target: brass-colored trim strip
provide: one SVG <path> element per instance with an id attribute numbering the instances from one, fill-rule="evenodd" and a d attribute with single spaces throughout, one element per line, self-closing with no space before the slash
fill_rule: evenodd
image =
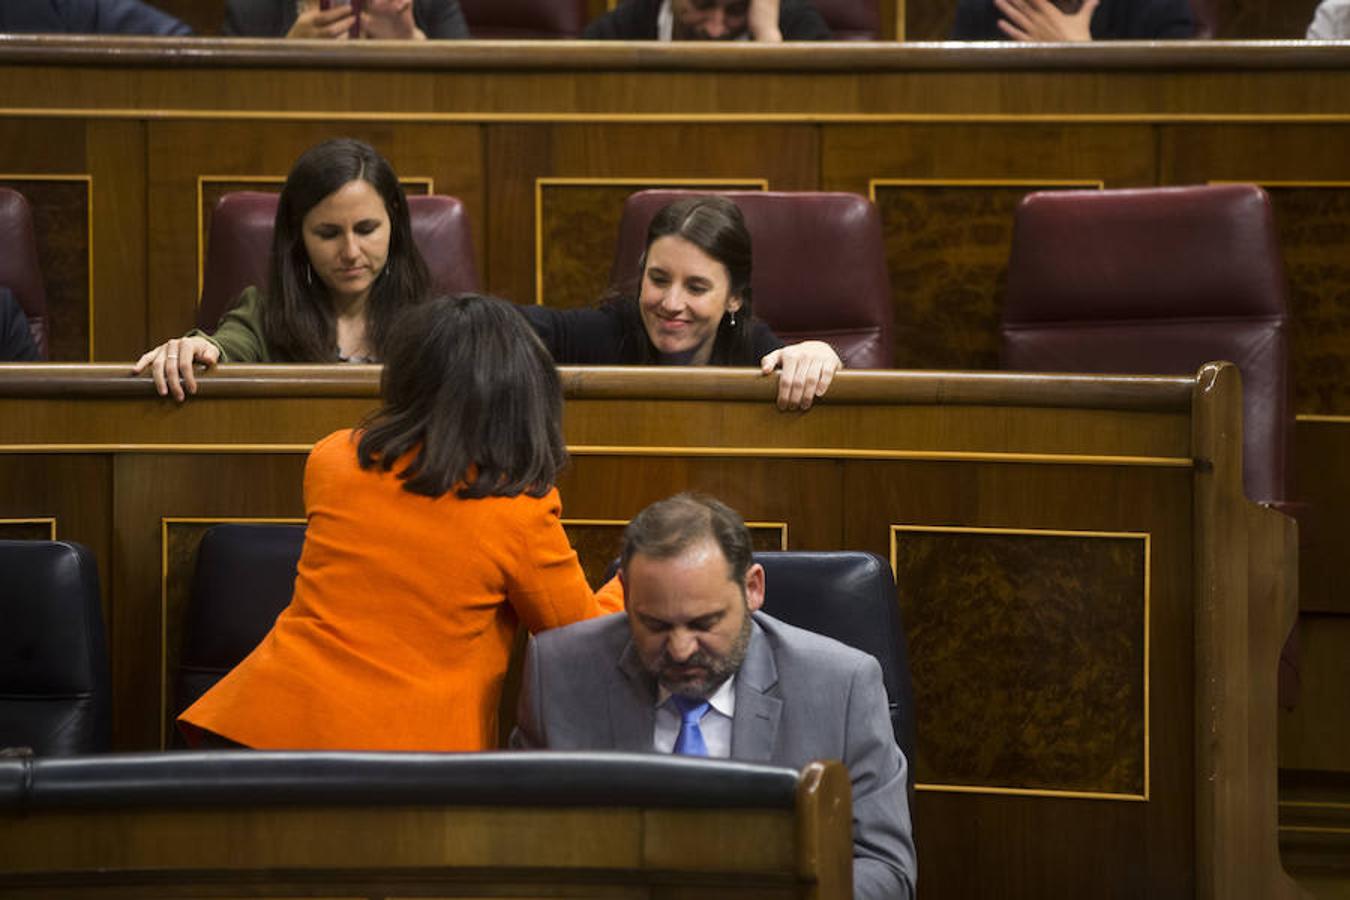
<path id="1" fill-rule="evenodd" d="M 161 517 L 161 574 L 159 616 L 160 646 L 159 650 L 160 676 L 159 742 L 160 750 L 167 750 L 168 675 L 167 670 L 167 582 L 169 565 L 168 556 L 168 530 L 170 525 L 197 524 L 253 523 L 260 524 L 306 524 L 306 518 L 284 517 L 168 517 Z"/>
<path id="2" fill-rule="evenodd" d="M 839 448 L 809 448 L 670 446 L 639 447 L 611 445 L 577 445 L 567 448 L 573 456 L 636 456 L 743 457 L 984 462 L 1027 464 L 1085 465 L 1169 468 L 1192 468 L 1195 460 L 1180 457 L 1126 456 L 969 451 L 917 451 Z M 312 443 L 259 444 L 255 443 L 154 444 L 146 443 L 0 444 L 0 454 L 69 453 L 280 453 L 310 452 Z"/>
<path id="3" fill-rule="evenodd" d="M 1148 796 L 1137 794 L 1119 794 L 1115 793 L 991 787 L 916 783 L 914 790 L 935 793 L 984 794 L 1003 796 L 1020 796 L 1071 799 L 1082 799 L 1139 802 L 1148 802 Z"/>
<path id="4" fill-rule="evenodd" d="M 1343 802 L 1323 801 L 1282 801 L 1279 802 L 1279 809 L 1319 809 L 1350 810 L 1350 803 Z"/>
<path id="5" fill-rule="evenodd" d="M 1144 547 L 1143 600 L 1143 651 L 1142 674 L 1143 706 L 1143 794 L 1131 794 L 955 785 L 916 784 L 916 790 L 1037 796 L 1052 796 L 1079 799 L 1106 799 L 1148 801 L 1151 790 L 1151 573 L 1151 532 L 1127 532 L 970 526 L 952 526 L 892 523 L 890 527 L 890 565 L 894 576 L 897 569 L 897 532 L 927 533 L 1002 534 L 1061 537 L 1082 537 L 1098 539 L 1141 539 Z"/>
<path id="6" fill-rule="evenodd" d="M 957 188 L 980 187 L 999 187 L 1064 188 L 1079 187 L 1101 190 L 1105 189 L 1105 181 L 1098 179 L 1023 179 L 1001 178 L 975 179 L 926 179 L 904 178 L 869 178 L 868 183 L 868 197 L 875 205 L 877 189 L 891 187 L 952 187 Z"/>
<path id="7" fill-rule="evenodd" d="M 1304 422 L 1330 424 L 1345 424 L 1350 423 L 1350 415 L 1336 414 L 1298 414 L 1295 416 L 1296 422 Z"/>
<path id="8" fill-rule="evenodd" d="M 1206 183 L 1212 185 L 1237 184 L 1255 184 L 1262 187 L 1285 188 L 1343 188 L 1350 187 L 1350 181 L 1338 180 L 1323 181 L 1319 180 L 1270 180 L 1257 178 L 1248 180 L 1218 179 L 1211 179 Z"/>
<path id="9" fill-rule="evenodd" d="M 1304 826 L 1290 826 L 1280 825 L 1278 830 L 1283 833 L 1333 834 L 1345 834 L 1350 835 L 1350 828 L 1332 827 Z"/>
<path id="10" fill-rule="evenodd" d="M 781 113 L 576 113 L 476 112 L 454 113 L 418 112 L 396 113 L 383 112 L 238 110 L 51 108 L 0 108 L 0 118 L 43 118 L 128 119 L 151 121 L 266 121 L 461 124 L 596 123 L 668 124 L 675 123 L 783 124 L 1211 124 L 1350 124 L 1350 114 L 1170 113 L 1023 114 L 1011 113 L 844 113 L 813 112 Z"/>
<path id="11" fill-rule="evenodd" d="M 56 517 L 0 517 L 0 525 L 34 525 L 47 524 L 49 527 L 49 540 L 53 541 L 57 541 L 57 521 Z"/>
<path id="12" fill-rule="evenodd" d="M 92 363 L 95 359 L 95 285 L 96 281 L 94 267 L 94 210 L 93 175 L 86 173 L 58 174 L 48 173 L 0 173 L 0 180 L 20 181 L 71 182 L 84 182 L 86 192 L 86 250 L 87 280 L 86 284 L 87 312 L 87 347 L 88 361 Z"/>
<path id="13" fill-rule="evenodd" d="M 764 191 L 768 191 L 768 180 L 761 178 L 727 178 L 719 177 L 705 178 L 575 177 L 550 176 L 536 178 L 534 187 L 535 283 L 536 290 L 535 305 L 544 305 L 544 233 L 542 204 L 544 188 L 549 187 L 569 187 L 588 186 L 621 187 L 628 186 L 648 189 L 710 187 L 723 189 L 747 185 Z"/>

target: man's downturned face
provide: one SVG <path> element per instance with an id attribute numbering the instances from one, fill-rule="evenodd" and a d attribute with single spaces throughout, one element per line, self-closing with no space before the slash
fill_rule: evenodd
<path id="1" fill-rule="evenodd" d="M 760 607 L 763 599 L 763 570 L 757 563 L 750 568 L 743 583 L 730 579 L 728 562 L 715 541 L 709 536 L 671 559 L 655 559 L 639 553 L 630 558 L 624 582 L 626 603 L 634 645 L 644 668 L 672 693 L 695 698 L 708 697 L 741 667 L 751 636 L 751 611 Z"/>
<path id="2" fill-rule="evenodd" d="M 735 40 L 748 33 L 750 0 L 672 0 L 672 10 L 674 18 L 674 38 L 678 40 Z"/>

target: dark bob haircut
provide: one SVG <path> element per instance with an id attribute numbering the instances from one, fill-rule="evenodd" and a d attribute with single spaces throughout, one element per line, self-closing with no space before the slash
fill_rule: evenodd
<path id="1" fill-rule="evenodd" d="M 390 334 L 381 385 L 384 406 L 367 419 L 356 451 L 361 467 L 389 470 L 409 452 L 414 456 L 397 474 L 409 492 L 437 498 L 457 486 L 460 498 L 547 494 L 568 459 L 561 426 L 562 386 L 550 355 L 521 314 L 505 301 L 473 294 L 437 298 L 403 312 Z"/>
<path id="2" fill-rule="evenodd" d="M 651 504 L 642 510 L 626 527 L 620 565 L 626 575 L 633 555 L 640 554 L 659 560 L 677 557 L 695 544 L 710 537 L 716 542 L 728 563 L 728 578 L 742 585 L 752 561 L 752 546 L 750 534 L 742 518 L 735 510 L 711 496 L 694 492 L 685 492 Z"/>
<path id="3" fill-rule="evenodd" d="M 278 359 L 299 362 L 327 362 L 336 360 L 336 317 L 326 286 L 313 273 L 303 239 L 303 220 L 310 210 L 351 181 L 368 181 L 382 199 L 390 222 L 390 242 L 385 266 L 372 286 L 366 309 L 367 339 L 379 358 L 384 358 L 389 329 L 403 307 L 423 301 L 430 279 L 427 266 L 413 240 L 408 201 L 390 164 L 369 144 L 349 138 L 336 138 L 311 147 L 297 159 L 279 195 L 270 262 L 270 282 L 262 319 L 264 336 Z"/>
<path id="4" fill-rule="evenodd" d="M 720 322 L 709 361 L 710 365 L 741 365 L 757 363 L 759 358 L 753 352 L 752 328 L 753 310 L 751 298 L 752 250 L 751 236 L 741 210 L 734 201 L 719 195 L 696 195 L 674 201 L 657 212 L 649 225 L 640 266 L 640 286 L 646 275 L 647 253 L 653 243 L 663 237 L 674 236 L 684 239 L 724 266 L 728 275 L 729 296 L 738 296 L 743 303 L 733 318 L 725 315 Z M 656 356 L 656 352 L 647 339 L 643 362 L 652 362 Z"/>

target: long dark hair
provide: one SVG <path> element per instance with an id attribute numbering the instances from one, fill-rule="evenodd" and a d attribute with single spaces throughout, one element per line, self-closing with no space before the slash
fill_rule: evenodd
<path id="1" fill-rule="evenodd" d="M 560 380 L 549 353 L 521 314 L 505 301 L 473 294 L 463 294 L 453 297 L 439 297 L 403 312 L 389 335 L 381 386 L 384 405 L 367 420 L 356 451 L 361 467 L 391 470 L 399 458 L 415 450 L 412 460 L 397 473 L 410 492 L 437 498 L 459 483 L 459 497 L 515 496 L 523 492 L 538 498 L 550 490 L 567 459 L 561 424 L 562 396 Z"/>
<path id="2" fill-rule="evenodd" d="M 352 138 L 327 139 L 303 153 L 293 166 L 279 197 L 270 262 L 270 284 L 262 318 L 263 334 L 276 359 L 300 362 L 327 362 L 335 360 L 336 317 L 326 286 L 313 275 L 303 238 L 303 220 L 311 209 L 348 183 L 359 179 L 370 183 L 382 199 L 391 225 L 387 262 L 372 286 L 366 308 L 367 339 L 379 358 L 385 358 L 389 329 L 402 308 L 423 301 L 430 279 L 426 265 L 413 240 L 408 203 L 392 167 L 372 146 Z"/>
<path id="3" fill-rule="evenodd" d="M 747 365 L 757 363 L 752 337 L 753 319 L 751 290 L 752 250 L 751 237 L 740 208 L 734 201 L 719 195 L 696 195 L 674 201 L 657 212 L 649 226 L 639 267 L 638 293 L 645 278 L 648 251 L 653 243 L 662 237 L 677 236 L 689 242 L 726 268 L 729 281 L 728 296 L 739 296 L 742 302 L 734 317 L 724 316 L 719 325 L 709 360 L 709 365 Z M 622 317 L 625 342 L 624 353 L 636 362 L 649 364 L 657 360 L 658 354 L 642 325 L 637 296 L 607 298 L 616 313 Z"/>

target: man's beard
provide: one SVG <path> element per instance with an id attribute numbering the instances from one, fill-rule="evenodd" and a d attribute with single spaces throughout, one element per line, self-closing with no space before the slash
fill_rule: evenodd
<path id="1" fill-rule="evenodd" d="M 738 671 L 744 661 L 752 631 L 752 621 L 748 608 L 744 614 L 741 629 L 726 655 L 718 657 L 701 650 L 697 651 L 682 663 L 675 663 L 664 650 L 651 672 L 661 685 L 672 694 L 697 699 L 705 699 L 713 694 L 724 682 Z M 671 668 L 687 669 L 696 667 L 703 669 L 704 673 L 701 677 L 686 679 L 669 678 L 667 674 Z"/>

